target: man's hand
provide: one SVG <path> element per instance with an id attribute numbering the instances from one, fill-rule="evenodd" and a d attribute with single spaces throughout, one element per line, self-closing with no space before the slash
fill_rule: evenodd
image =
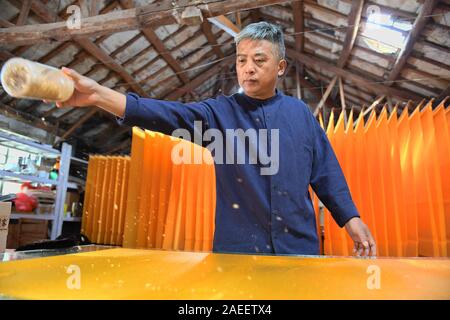
<path id="1" fill-rule="evenodd" d="M 69 106 L 73 107 L 77 107 L 92 106 L 97 104 L 99 99 L 98 92 L 100 85 L 95 81 L 87 77 L 81 75 L 77 72 L 75 70 L 63 67 L 62 72 L 72 79 L 74 83 L 74 92 L 72 96 L 66 101 L 62 102 L 60 101 L 56 102 L 56 106 L 60 108 Z"/>
<path id="2" fill-rule="evenodd" d="M 126 96 L 123 94 L 101 85 L 92 79 L 79 74 L 75 70 L 63 67 L 62 71 L 74 81 L 74 93 L 67 101 L 61 102 L 60 101 L 56 102 L 56 106 L 60 108 L 69 106 L 74 107 L 97 106 L 119 117 L 123 117 L 126 109 Z"/>
<path id="3" fill-rule="evenodd" d="M 345 228 L 348 233 L 354 242 L 354 248 L 353 252 L 358 256 L 376 256 L 376 244 L 373 237 L 370 232 L 368 228 L 362 221 L 359 217 L 354 217 L 345 224 Z"/>

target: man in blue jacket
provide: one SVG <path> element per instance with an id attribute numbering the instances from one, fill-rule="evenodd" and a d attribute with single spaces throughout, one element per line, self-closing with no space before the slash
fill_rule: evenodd
<path id="1" fill-rule="evenodd" d="M 123 94 L 103 86 L 71 69 L 63 68 L 64 72 L 74 80 L 76 89 L 71 99 L 63 103 L 57 102 L 58 107 L 95 105 L 117 116 L 119 123 L 131 126 L 137 126 L 171 135 L 199 137 L 195 142 L 205 146 L 207 141 L 215 142 L 212 152 L 215 161 L 217 201 L 214 241 L 214 252 L 226 252 L 319 255 L 319 244 L 314 211 L 308 190 L 309 184 L 328 209 L 339 226 L 345 228 L 354 242 L 356 255 L 374 256 L 377 252 L 375 242 L 368 228 L 361 220 L 336 157 L 324 132 L 305 103 L 295 98 L 285 95 L 276 88 L 278 78 L 284 74 L 286 67 L 284 39 L 280 27 L 264 22 L 247 25 L 236 37 L 236 67 L 239 84 L 243 92 L 228 96 L 221 95 L 213 99 L 192 103 L 186 103 L 142 98 L 133 93 Z"/>

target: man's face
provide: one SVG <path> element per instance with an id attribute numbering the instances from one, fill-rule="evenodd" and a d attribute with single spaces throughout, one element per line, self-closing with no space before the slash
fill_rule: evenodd
<path id="1" fill-rule="evenodd" d="M 239 85 L 244 90 L 245 94 L 253 98 L 260 99 L 266 99 L 271 97 L 275 94 L 275 90 L 278 77 L 283 75 L 287 64 L 285 60 L 280 60 L 277 54 L 277 49 L 275 45 L 266 40 L 259 40 L 245 39 L 240 41 L 237 47 L 237 55 L 236 66 Z"/>

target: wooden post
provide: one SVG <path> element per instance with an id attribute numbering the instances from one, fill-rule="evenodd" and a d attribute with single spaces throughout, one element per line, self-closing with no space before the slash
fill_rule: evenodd
<path id="1" fill-rule="evenodd" d="M 326 100 L 330 94 L 337 80 L 337 76 L 335 76 L 331 81 L 321 99 L 314 112 L 315 117 L 316 116 L 321 108 L 322 108 Z"/>

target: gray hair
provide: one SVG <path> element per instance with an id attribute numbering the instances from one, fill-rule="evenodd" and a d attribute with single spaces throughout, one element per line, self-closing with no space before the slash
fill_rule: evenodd
<path id="1" fill-rule="evenodd" d="M 274 44 L 278 49 L 278 55 L 280 59 L 285 59 L 285 48 L 283 31 L 279 26 L 263 21 L 264 22 L 253 23 L 248 25 L 235 36 L 235 40 L 236 46 L 244 39 L 258 40 L 266 40 Z"/>

